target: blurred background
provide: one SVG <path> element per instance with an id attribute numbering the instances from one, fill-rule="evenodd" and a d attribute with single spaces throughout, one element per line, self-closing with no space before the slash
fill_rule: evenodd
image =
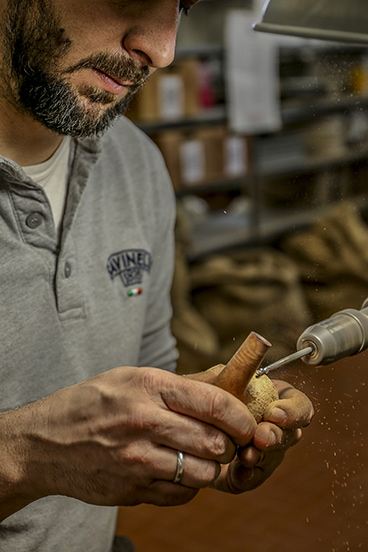
<path id="1" fill-rule="evenodd" d="M 257 331 L 273 343 L 266 363 L 294 352 L 297 339 L 305 328 L 344 308 L 360 309 L 368 294 L 368 209 L 367 196 L 368 158 L 368 46 L 330 42 L 253 32 L 252 23 L 260 20 L 263 2 L 256 0 L 203 0 L 181 20 L 176 59 L 170 67 L 155 74 L 137 97 L 127 115 L 155 141 L 165 159 L 177 197 L 176 262 L 172 296 L 174 311 L 172 327 L 179 349 L 179 373 L 195 372 L 228 360 L 250 331 Z M 117 531 L 132 538 L 139 552 L 233 551 L 264 552 L 282 548 L 283 552 L 331 552 L 368 550 L 368 491 L 367 438 L 368 391 L 366 383 L 368 356 L 365 352 L 325 367 L 310 367 L 300 362 L 280 370 L 277 376 L 291 382 L 311 397 L 317 413 L 300 444 L 289 452 L 286 461 L 266 484 L 245 496 L 229 496 L 206 490 L 187 506 L 161 509 L 149 506 L 122 508 Z"/>

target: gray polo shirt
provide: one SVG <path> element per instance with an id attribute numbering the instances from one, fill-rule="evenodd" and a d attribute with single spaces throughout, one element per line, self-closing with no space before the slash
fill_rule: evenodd
<path id="1" fill-rule="evenodd" d="M 15 163 L 0 157 L 0 375 L 1 379 L 0 408 L 4 410 L 38 399 L 57 390 L 118 366 L 153 366 L 174 371 L 176 356 L 175 344 L 170 332 L 170 289 L 173 265 L 174 198 L 170 182 L 161 157 L 150 140 L 123 117 L 102 139 L 85 139 L 76 142 L 68 193 L 61 243 L 57 243 L 50 206 L 43 189 L 29 179 Z M 49 497 L 33 503 L 0 524 L 0 549 L 9 552 L 38 551 L 107 552 L 112 544 L 117 509 L 92 506 L 67 497 Z"/>

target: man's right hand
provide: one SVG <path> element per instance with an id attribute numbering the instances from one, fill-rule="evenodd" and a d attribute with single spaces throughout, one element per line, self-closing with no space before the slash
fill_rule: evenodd
<path id="1" fill-rule="evenodd" d="M 4 518 L 32 501 L 45 496 L 58 494 L 73 497 L 89 503 L 103 505 L 132 505 L 144 502 L 160 505 L 173 505 L 186 503 L 193 498 L 200 488 L 207 487 L 220 473 L 220 464 L 230 463 L 235 454 L 237 445 L 243 447 L 252 441 L 256 427 L 253 417 L 241 402 L 224 391 L 212 385 L 152 368 L 121 367 L 107 372 L 76 385 L 61 390 L 31 405 L 0 414 L 0 519 Z M 184 473 L 180 485 L 173 483 L 177 462 L 177 451 L 184 452 Z"/>

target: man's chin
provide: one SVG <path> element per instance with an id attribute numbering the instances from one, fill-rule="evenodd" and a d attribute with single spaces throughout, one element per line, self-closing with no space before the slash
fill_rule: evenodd
<path id="1" fill-rule="evenodd" d="M 126 112 L 129 102 L 125 98 L 119 102 L 115 102 L 109 104 L 99 102 L 95 99 L 80 96 L 68 109 L 63 106 L 59 106 L 59 109 L 48 110 L 46 113 L 37 111 L 37 109 L 30 112 L 34 119 L 50 130 L 60 135 L 70 136 L 74 138 L 89 138 L 102 136 L 115 122 L 119 118 Z"/>

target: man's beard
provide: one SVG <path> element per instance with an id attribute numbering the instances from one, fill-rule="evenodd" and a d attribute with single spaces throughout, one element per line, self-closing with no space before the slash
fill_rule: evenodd
<path id="1" fill-rule="evenodd" d="M 53 11 L 49 0 L 8 0 L 8 21 L 3 33 L 5 55 L 3 71 L 9 76 L 5 80 L 7 87 L 6 97 L 17 110 L 29 115 L 49 129 L 59 134 L 77 137 L 85 137 L 101 134 L 111 125 L 114 120 L 125 112 L 133 96 L 149 77 L 149 67 L 140 68 L 132 59 L 123 55 L 102 53 L 93 55 L 66 69 L 61 74 L 57 68 L 71 46 L 70 40 L 65 37 L 65 33 Z M 81 86 L 78 93 L 62 75 L 72 74 L 82 68 L 95 68 L 111 76 L 133 84 L 124 98 L 118 101 L 115 95 L 97 87 Z"/>

